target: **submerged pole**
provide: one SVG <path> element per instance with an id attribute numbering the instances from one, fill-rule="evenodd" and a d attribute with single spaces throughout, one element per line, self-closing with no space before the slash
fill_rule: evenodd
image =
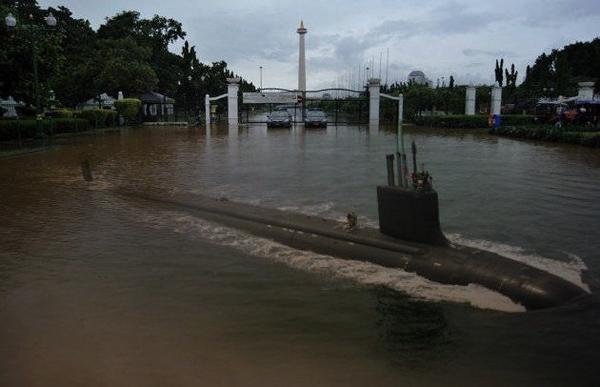
<path id="1" fill-rule="evenodd" d="M 402 172 L 401 170 L 402 176 L 402 183 L 404 188 L 408 188 L 408 180 L 407 182 L 408 170 L 407 159 L 406 154 L 402 154 L 401 156 L 402 160 Z"/>
<path id="2" fill-rule="evenodd" d="M 85 181 L 89 182 L 93 181 L 93 177 L 91 169 L 91 165 L 89 161 L 90 160 L 85 159 L 81 164 L 81 166 L 82 176 Z"/>
<path id="3" fill-rule="evenodd" d="M 394 156 L 393 154 L 390 154 L 386 155 L 387 176 L 388 182 L 388 186 L 393 186 L 395 185 L 394 172 Z"/>
<path id="4" fill-rule="evenodd" d="M 417 175 L 417 160 L 416 156 L 417 152 L 417 148 L 415 143 L 413 140 L 412 144 L 411 149 L 412 147 L 413 168 L 413 174 Z"/>

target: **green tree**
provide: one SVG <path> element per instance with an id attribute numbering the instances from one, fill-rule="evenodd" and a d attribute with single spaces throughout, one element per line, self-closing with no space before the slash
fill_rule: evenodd
<path id="1" fill-rule="evenodd" d="M 216 95 L 226 91 L 226 78 L 235 76 L 223 60 L 209 64 L 201 63 L 193 46 L 186 42 L 180 56 L 168 50 L 172 44 L 186 36 L 181 23 L 175 20 L 158 15 L 148 19 L 141 18 L 138 11 L 125 11 L 110 17 L 94 32 L 88 20 L 75 18 L 67 7 L 41 9 L 36 0 L 3 0 L 0 4 L 0 17 L 2 21 L 9 11 L 17 18 L 20 27 L 27 24 L 45 26 L 44 17 L 51 11 L 59 21 L 52 34 L 45 31 L 19 29 L 15 32 L 0 27 L 0 95 L 4 97 L 11 95 L 30 104 L 34 102 L 32 46 L 34 42 L 39 54 L 38 59 L 40 87 L 43 100 L 48 98 L 51 89 L 63 105 L 74 106 L 105 91 L 114 96 L 121 90 L 127 96 L 138 96 L 153 89 L 175 97 L 180 105 L 185 95 L 195 105 L 200 104 L 205 93 Z M 254 85 L 242 79 L 241 90 L 248 91 L 255 90 Z"/>
<path id="2" fill-rule="evenodd" d="M 562 95 L 573 94 L 576 92 L 573 88 L 569 87 L 571 78 L 568 59 L 566 54 L 564 53 L 557 54 L 556 58 L 554 62 L 554 80 L 555 90 L 558 95 Z"/>
<path id="3" fill-rule="evenodd" d="M 93 69 L 96 46 L 96 34 L 87 20 L 73 18 L 71 11 L 65 7 L 49 8 L 58 20 L 57 29 L 64 36 L 61 44 L 63 48 L 64 58 L 63 67 L 52 76 L 52 85 L 57 99 L 64 105 L 73 106 L 96 95 L 101 92 L 94 87 L 95 74 L 97 70 Z"/>
<path id="4" fill-rule="evenodd" d="M 65 60 L 62 44 L 64 37 L 59 28 L 51 32 L 42 30 L 46 25 L 44 18 L 47 14 L 38 7 L 36 1 L 9 1 L 5 4 L 0 5 L 0 17 L 2 21 L 10 11 L 18 21 L 16 30 L 0 29 L 0 82 L 0 94 L 4 96 L 11 95 L 30 104 L 35 102 L 35 92 L 33 70 L 33 49 L 37 50 L 38 81 L 42 100 L 48 99 L 52 85 L 52 79 L 55 74 L 60 72 Z"/>
<path id="5" fill-rule="evenodd" d="M 121 90 L 126 96 L 137 96 L 145 92 L 150 91 L 155 89 L 158 83 L 158 79 L 151 65 L 148 63 L 151 53 L 149 49 L 144 47 L 140 47 L 130 36 L 126 38 L 115 40 L 102 40 L 98 41 L 98 49 L 93 62 L 93 66 L 98 69 L 95 78 L 95 90 L 107 92 L 115 95 Z M 88 68 L 92 63 L 88 63 Z"/>
<path id="6" fill-rule="evenodd" d="M 426 85 L 422 85 L 411 83 L 404 92 L 406 104 L 407 116 L 420 116 L 424 110 L 431 110 L 436 102 L 436 96 L 434 93 L 433 89 Z"/>
<path id="7" fill-rule="evenodd" d="M 504 79 L 504 74 L 503 70 L 504 64 L 504 59 L 501 59 L 500 62 L 496 59 L 495 76 L 495 80 L 500 87 L 503 87 Z"/>
<path id="8" fill-rule="evenodd" d="M 545 95 L 555 96 L 559 94 L 566 95 L 573 95 L 577 88 L 577 82 L 584 81 L 600 81 L 600 37 L 588 42 L 577 42 L 566 46 L 560 50 L 556 49 L 549 54 L 543 53 L 538 57 L 533 65 L 529 66 L 524 82 L 519 87 L 519 95 L 531 97 Z M 596 82 L 596 91 L 600 93 L 600 82 Z M 554 89 L 554 93 L 548 93 L 550 89 Z"/>
<path id="9" fill-rule="evenodd" d="M 518 77 L 518 72 L 515 68 L 515 64 L 511 64 L 511 70 L 509 73 L 508 69 L 505 69 L 506 86 L 513 89 L 516 88 L 516 85 Z"/>
<path id="10" fill-rule="evenodd" d="M 181 23 L 175 20 L 156 15 L 151 19 L 142 19 L 138 11 L 124 11 L 108 19 L 98 30 L 99 39 L 117 40 L 127 37 L 135 40 L 138 46 L 146 48 L 150 50 L 148 61 L 156 75 L 158 80 L 156 87 L 166 93 L 173 93 L 177 88 L 177 82 L 181 80 L 181 64 L 179 56 L 169 51 L 169 45 L 186 36 Z"/>

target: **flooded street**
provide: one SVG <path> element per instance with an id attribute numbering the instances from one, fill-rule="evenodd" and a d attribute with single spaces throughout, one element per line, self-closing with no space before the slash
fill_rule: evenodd
<path id="1" fill-rule="evenodd" d="M 350 126 L 329 126 L 326 130 L 276 129 L 258 125 L 233 129 L 143 128 L 80 138 L 40 153 L 0 160 L 0 386 L 160 386 L 171 385 L 252 386 L 543 385 L 599 385 L 600 292 L 600 151 L 581 147 L 517 141 L 468 130 L 407 129 L 407 145 L 413 139 L 439 193 L 442 226 L 451 241 L 488 250 L 552 272 L 595 294 L 589 298 L 560 308 L 524 313 L 524 308 L 501 295 L 478 286 L 444 286 L 398 270 L 299 251 L 197 218 L 190 214 L 120 196 L 114 191 L 120 187 L 167 196 L 175 192 L 195 193 L 337 219 L 354 210 L 361 225 L 377 226 L 376 185 L 386 182 L 385 155 L 395 150 L 395 132 Z M 95 181 L 88 183 L 81 178 L 81 163 L 86 159 L 92 166 Z"/>

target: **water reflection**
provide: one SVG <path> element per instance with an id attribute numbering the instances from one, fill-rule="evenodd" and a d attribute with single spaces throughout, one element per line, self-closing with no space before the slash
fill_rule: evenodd
<path id="1" fill-rule="evenodd" d="M 400 379 L 419 386 L 424 377 L 441 374 L 435 381 L 466 385 L 482 380 L 499 380 L 505 384 L 541 384 L 535 374 L 567 384 L 576 375 L 582 384 L 599 385 L 592 365 L 597 357 L 598 305 L 582 305 L 570 310 L 551 310 L 544 313 L 496 318 L 496 314 L 462 306 L 421 302 L 380 287 L 371 291 L 305 270 L 292 270 L 267 258 L 277 248 L 267 243 L 261 258 L 203 241 L 202 232 L 220 232 L 219 228 L 186 227 L 186 216 L 120 200 L 109 190 L 120 185 L 166 195 L 173 191 L 199 193 L 336 218 L 355 210 L 362 224 L 376 225 L 375 185 L 385 182 L 385 154 L 395 151 L 395 127 L 382 127 L 378 133 L 364 127 L 331 125 L 325 130 L 306 130 L 301 124 L 286 130 L 267 130 L 266 125 L 232 127 L 212 124 L 209 128 L 139 128 L 112 134 L 80 137 L 49 151 L 0 162 L 0 312 L 0 341 L 5 349 L 0 360 L 0 385 L 28 385 L 2 379 L 22 371 L 41 384 L 63 367 L 80 375 L 120 375 L 107 359 L 117 358 L 136 378 L 152 369 L 168 370 L 165 385 L 183 375 L 205 376 L 197 364 L 207 365 L 217 383 L 224 374 L 244 375 L 237 382 L 270 374 L 269 385 L 312 385 L 317 379 L 327 385 L 398 385 Z M 572 270 L 573 254 L 586 262 L 590 279 L 600 273 L 596 233 L 600 225 L 600 154 L 595 150 L 555 144 L 547 145 L 492 137 L 484 131 L 452 131 L 405 127 L 406 141 L 417 140 L 421 157 L 435 177 L 446 231 L 463 235 L 479 246 L 524 259 L 558 258 L 559 269 Z M 95 181 L 87 185 L 81 177 L 81 162 L 89 159 Z M 488 350 L 500 340 L 499 351 Z"/>
<path id="2" fill-rule="evenodd" d="M 444 357 L 452 346 L 452 334 L 441 306 L 437 304 L 413 299 L 383 287 L 379 287 L 371 291 L 375 294 L 377 301 L 376 310 L 378 314 L 377 327 L 381 341 L 392 357 L 394 362 L 405 367 L 426 367 L 429 362 L 436 358 Z"/>

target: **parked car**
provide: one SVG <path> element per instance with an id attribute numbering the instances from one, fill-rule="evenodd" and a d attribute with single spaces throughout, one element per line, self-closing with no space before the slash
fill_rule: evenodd
<path id="1" fill-rule="evenodd" d="M 291 115 L 286 111 L 278 110 L 273 112 L 267 116 L 267 128 L 281 127 L 285 127 L 290 128 L 291 126 Z"/>
<path id="2" fill-rule="evenodd" d="M 325 113 L 321 110 L 308 110 L 305 117 L 304 121 L 305 127 L 327 127 L 327 117 Z"/>

